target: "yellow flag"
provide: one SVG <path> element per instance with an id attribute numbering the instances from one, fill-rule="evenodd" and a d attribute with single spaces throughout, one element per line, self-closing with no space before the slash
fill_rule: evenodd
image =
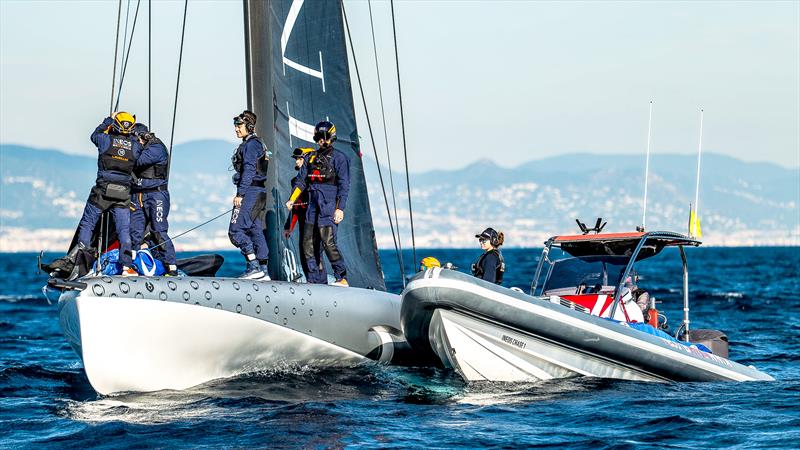
<path id="1" fill-rule="evenodd" d="M 702 235 L 700 219 L 696 214 L 694 210 L 690 210 L 689 229 L 689 235 L 695 238 L 700 239 L 702 238 Z"/>

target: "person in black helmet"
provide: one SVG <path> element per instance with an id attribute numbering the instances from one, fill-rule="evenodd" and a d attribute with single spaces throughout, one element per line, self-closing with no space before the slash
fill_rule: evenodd
<path id="1" fill-rule="evenodd" d="M 308 282 L 323 284 L 327 282 L 321 263 L 317 264 L 314 251 L 316 242 L 320 242 L 332 267 L 336 281 L 334 285 L 348 287 L 345 261 L 337 246 L 336 239 L 337 226 L 344 218 L 344 212 L 349 190 L 349 161 L 346 155 L 333 147 L 333 143 L 336 139 L 336 127 L 331 122 L 323 121 L 316 125 L 313 139 L 320 146 L 317 151 L 305 156 L 294 186 L 294 190 L 286 206 L 291 210 L 295 202 L 303 191 L 308 190 L 309 199 L 303 236 L 303 250 L 308 268 Z"/>
<path id="2" fill-rule="evenodd" d="M 269 151 L 255 132 L 256 116 L 253 112 L 246 110 L 233 119 L 236 135 L 243 140 L 232 157 L 232 164 L 235 171 L 233 181 L 237 188 L 233 201 L 233 209 L 228 232 L 230 241 L 241 251 L 246 260 L 246 270 L 239 278 L 254 279 L 269 279 L 267 273 L 268 249 L 263 227 L 263 213 L 266 207 L 266 182 Z"/>
<path id="3" fill-rule="evenodd" d="M 132 187 L 131 212 L 131 224 L 130 231 L 133 249 L 138 251 L 145 240 L 145 231 L 149 227 L 152 240 L 159 247 L 154 250 L 155 256 L 167 265 L 167 276 L 178 276 L 175 248 L 168 234 L 168 219 L 170 208 L 170 196 L 168 190 L 168 165 L 169 157 L 167 148 L 162 141 L 143 124 L 137 123 L 134 127 L 133 132 L 142 146 L 142 151 L 136 162 L 134 170 L 136 181 Z"/>
<path id="4" fill-rule="evenodd" d="M 504 234 L 491 228 L 488 228 L 479 234 L 474 236 L 479 239 L 480 247 L 485 252 L 479 257 L 478 262 L 472 265 L 472 272 L 475 277 L 501 285 L 505 269 L 504 259 L 498 248 L 503 245 L 504 239 Z"/>

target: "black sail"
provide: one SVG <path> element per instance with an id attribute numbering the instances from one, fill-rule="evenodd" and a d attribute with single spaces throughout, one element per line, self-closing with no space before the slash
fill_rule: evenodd
<path id="1" fill-rule="evenodd" d="M 338 138 L 334 147 L 347 155 L 350 162 L 350 191 L 345 211 L 345 218 L 338 228 L 338 245 L 347 265 L 350 286 L 386 290 L 377 250 L 357 132 L 341 7 L 338 1 L 271 0 L 244 0 L 248 95 L 248 106 L 259 116 L 257 130 L 273 153 L 267 181 L 269 199 L 266 216 L 267 237 L 270 249 L 270 275 L 275 279 L 288 280 L 295 274 L 302 275 L 299 256 L 301 250 L 297 228 L 289 239 L 283 238 L 283 226 L 288 214 L 284 204 L 290 196 L 290 181 L 296 174 L 292 152 L 295 147 L 313 147 L 313 127 L 318 121 L 327 120 L 336 124 Z"/>

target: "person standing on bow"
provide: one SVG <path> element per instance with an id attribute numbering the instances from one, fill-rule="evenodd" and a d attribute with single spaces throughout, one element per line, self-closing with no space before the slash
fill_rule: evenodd
<path id="1" fill-rule="evenodd" d="M 284 225 L 284 237 L 288 239 L 296 225 L 299 231 L 299 242 L 302 247 L 304 235 L 306 213 L 308 205 L 308 190 L 304 190 L 293 204 L 289 215 Z M 318 239 L 314 241 L 314 251 L 317 269 L 322 272 L 316 275 L 320 278 L 327 280 L 327 272 L 322 261 L 322 254 L 321 241 Z M 314 152 L 314 148 L 295 148 L 292 156 L 295 160 L 295 170 L 299 172 L 305 161 L 305 156 L 310 156 Z M 307 280 L 309 277 L 309 271 L 305 255 L 301 248 L 299 259 L 300 257 L 301 266 Z M 298 175 L 291 180 L 291 187 L 297 186 Z"/>
<path id="2" fill-rule="evenodd" d="M 168 166 L 169 158 L 167 149 L 163 142 L 143 124 L 137 123 L 134 127 L 133 133 L 142 147 L 141 155 L 136 160 L 134 171 L 136 182 L 132 187 L 131 211 L 131 233 L 132 248 L 138 251 L 144 240 L 145 229 L 149 226 L 154 243 L 158 248 L 156 254 L 164 263 L 167 267 L 167 276 L 178 276 L 175 247 L 168 235 L 168 217 L 170 209 L 170 196 L 168 190 Z"/>
<path id="3" fill-rule="evenodd" d="M 252 279 L 270 279 L 268 275 L 268 248 L 264 233 L 263 214 L 266 207 L 266 183 L 269 154 L 268 150 L 255 131 L 257 117 L 252 111 L 246 110 L 233 119 L 236 136 L 243 139 L 232 157 L 232 164 L 235 171 L 233 181 L 237 188 L 233 201 L 233 209 L 228 232 L 229 238 L 233 245 L 240 249 L 246 260 L 246 270 L 239 278 Z"/>
<path id="4" fill-rule="evenodd" d="M 487 228 L 482 232 L 474 236 L 479 239 L 480 248 L 485 252 L 479 257 L 478 262 L 472 265 L 472 274 L 476 277 L 500 285 L 502 283 L 505 267 L 504 259 L 498 248 L 503 245 L 504 239 L 504 234 L 491 228 Z"/>
<path id="5" fill-rule="evenodd" d="M 308 281 L 312 283 L 325 284 L 327 280 L 322 264 L 317 263 L 314 250 L 317 242 L 321 243 L 333 270 L 336 280 L 334 284 L 340 286 L 348 286 L 345 261 L 337 246 L 336 239 L 337 226 L 344 218 L 344 211 L 349 191 L 349 161 L 346 155 L 332 146 L 336 138 L 336 129 L 333 123 L 324 120 L 316 125 L 313 138 L 319 146 L 318 151 L 305 156 L 290 198 L 285 205 L 291 210 L 303 191 L 308 190 L 308 205 L 303 234 L 303 251 L 308 267 Z"/>
<path id="6" fill-rule="evenodd" d="M 130 207 L 132 176 L 135 164 L 141 152 L 140 144 L 132 135 L 136 117 L 126 112 L 118 112 L 103 120 L 89 137 L 98 149 L 98 168 L 96 181 L 85 206 L 78 230 L 78 241 L 80 246 L 89 249 L 92 245 L 92 235 L 104 211 L 110 211 L 114 220 L 115 229 L 119 242 L 119 262 L 122 267 L 122 276 L 138 275 L 132 267 L 130 228 Z"/>

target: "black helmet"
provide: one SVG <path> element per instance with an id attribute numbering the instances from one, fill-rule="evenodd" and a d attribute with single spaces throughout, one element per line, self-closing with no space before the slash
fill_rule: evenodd
<path id="1" fill-rule="evenodd" d="M 334 124 L 328 121 L 322 121 L 315 126 L 313 139 L 316 142 L 323 140 L 332 142 L 336 140 L 336 128 Z"/>
<path id="2" fill-rule="evenodd" d="M 149 131 L 148 127 L 144 124 L 140 123 L 136 123 L 133 128 L 133 132 L 132 133 L 138 137 L 138 136 L 149 132 Z"/>
<path id="3" fill-rule="evenodd" d="M 238 125 L 245 124 L 248 132 L 252 133 L 255 129 L 257 118 L 256 114 L 248 110 L 245 110 L 239 115 L 233 118 L 234 125 Z"/>

